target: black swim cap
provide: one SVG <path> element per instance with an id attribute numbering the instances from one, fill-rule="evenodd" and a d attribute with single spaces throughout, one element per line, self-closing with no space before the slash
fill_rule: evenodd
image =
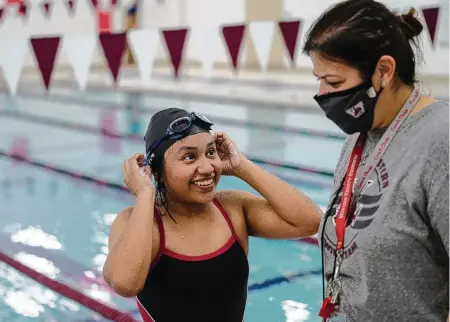
<path id="1" fill-rule="evenodd" d="M 152 147 L 162 138 L 166 135 L 168 129 L 171 123 L 176 120 L 183 117 L 187 117 L 191 114 L 186 110 L 175 108 L 167 108 L 156 113 L 152 116 L 144 138 L 146 155 Z M 212 123 L 205 122 L 200 119 L 194 119 L 190 129 L 181 135 L 177 135 L 176 138 L 168 138 L 164 140 L 154 152 L 154 156 L 152 160 L 152 165 L 162 164 L 164 153 L 176 142 L 190 135 L 206 132 L 210 132 Z"/>

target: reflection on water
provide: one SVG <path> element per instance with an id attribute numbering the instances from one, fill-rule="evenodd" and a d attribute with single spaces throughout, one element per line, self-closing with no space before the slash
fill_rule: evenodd
<path id="1" fill-rule="evenodd" d="M 15 253 L 14 258 L 23 264 L 39 272 L 44 275 L 53 279 L 56 279 L 59 273 L 61 272 L 59 268 L 54 265 L 51 261 L 45 258 L 23 252 L 20 252 L 16 254 Z"/>
<path id="2" fill-rule="evenodd" d="M 85 294 L 95 299 L 107 304 L 113 304 L 112 297 L 112 293 L 96 284 L 90 284 L 89 286 L 85 286 L 84 291 Z"/>
<path id="3" fill-rule="evenodd" d="M 57 308 L 62 311 L 67 311 L 77 312 L 79 309 L 79 305 L 66 299 L 62 298 L 57 294 L 49 289 L 36 283 L 32 280 L 24 276 L 15 270 L 0 262 L 0 279 L 5 280 L 6 284 L 0 284 L 0 296 L 5 303 L 21 316 L 35 318 L 46 314 L 46 308 Z M 22 254 L 17 256 L 23 262 L 29 265 L 31 261 L 30 258 L 26 259 L 26 254 Z M 45 318 L 46 321 L 54 320 L 49 317 L 49 319 Z M 41 261 L 43 259 L 37 258 Z M 46 267 L 48 272 L 48 267 Z"/>
<path id="4" fill-rule="evenodd" d="M 92 214 L 96 224 L 93 227 L 93 240 L 95 245 L 98 250 L 93 258 L 93 263 L 96 268 L 97 272 L 102 272 L 109 251 L 108 246 L 108 235 L 109 231 L 107 228 L 105 231 L 105 227 L 110 227 L 112 223 L 117 215 L 116 213 L 102 213 L 98 211 L 94 211 Z"/>
<path id="5" fill-rule="evenodd" d="M 310 318 L 310 313 L 307 309 L 308 305 L 306 304 L 290 300 L 287 300 L 282 302 L 282 308 L 284 312 L 286 318 L 286 322 L 301 322 L 306 321 Z"/>
<path id="6" fill-rule="evenodd" d="M 23 230 L 19 230 L 11 236 L 11 240 L 16 243 L 21 243 L 27 245 L 36 247 L 40 247 L 48 249 L 62 249 L 62 243 L 58 240 L 56 236 L 48 234 L 44 232 L 38 227 L 33 227 L 31 226 Z"/>

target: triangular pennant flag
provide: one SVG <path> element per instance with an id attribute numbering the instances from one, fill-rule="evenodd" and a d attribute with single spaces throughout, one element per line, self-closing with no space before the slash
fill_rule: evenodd
<path id="1" fill-rule="evenodd" d="M 28 9 L 26 4 L 23 1 L 20 5 L 19 10 L 20 15 L 25 16 L 27 16 L 27 9 Z"/>
<path id="2" fill-rule="evenodd" d="M 48 18 L 50 18 L 51 14 L 50 16 L 51 5 L 53 5 L 49 2 L 45 3 L 43 3 L 44 16 Z"/>
<path id="3" fill-rule="evenodd" d="M 249 25 L 249 32 L 252 38 L 257 57 L 260 63 L 261 68 L 264 72 L 267 71 L 269 59 L 270 57 L 275 29 L 275 23 L 271 21 L 259 21 L 257 22 L 251 22 Z"/>
<path id="4" fill-rule="evenodd" d="M 71 14 L 73 14 L 75 10 L 74 9 L 74 1 L 72 0 L 68 0 L 67 3 L 68 8 L 68 12 Z"/>
<path id="5" fill-rule="evenodd" d="M 99 10 L 104 11 L 108 11 L 112 8 L 112 4 L 111 0 L 95 0 L 96 2 L 96 8 Z"/>
<path id="6" fill-rule="evenodd" d="M 35 54 L 36 60 L 43 79 L 44 84 L 47 90 L 49 89 L 50 82 L 54 67 L 55 61 L 56 56 L 58 52 L 60 41 L 60 37 L 53 37 L 49 38 L 32 38 L 30 41 Z"/>
<path id="7" fill-rule="evenodd" d="M 157 54 L 158 45 L 159 41 L 159 31 L 156 29 L 144 29 L 140 30 L 133 30 L 127 33 L 128 43 L 133 56 L 136 60 L 139 70 L 142 81 L 147 84 L 152 72 L 153 68 L 153 64 Z"/>
<path id="8" fill-rule="evenodd" d="M 99 38 L 104 55 L 107 63 L 112 75 L 114 81 L 116 84 L 123 56 L 125 51 L 126 41 L 126 33 L 115 33 L 113 34 L 100 34 Z"/>
<path id="9" fill-rule="evenodd" d="M 11 94 L 15 95 L 17 88 L 28 49 L 28 43 L 25 36 L 10 37 L 13 36 L 8 34 L 0 39 L 0 43 L 9 45 L 5 46 L 0 46 L 0 65 L 3 69 L 3 75 L 6 82 L 9 88 Z"/>
<path id="10" fill-rule="evenodd" d="M 3 8 L 0 8 L 0 21 L 1 21 L 3 14 L 4 11 Z"/>
<path id="11" fill-rule="evenodd" d="M 178 78 L 179 74 L 179 69 L 181 65 L 183 57 L 184 46 L 188 30 L 189 29 L 178 29 L 176 30 L 163 30 L 163 33 L 166 45 L 167 50 L 169 54 L 174 71 L 175 77 Z"/>
<path id="12" fill-rule="evenodd" d="M 226 44 L 234 69 L 237 70 L 241 46 L 245 30 L 245 25 L 234 25 L 230 26 L 222 26 L 222 34 Z"/>
<path id="13" fill-rule="evenodd" d="M 97 8 L 98 4 L 98 0 L 91 0 L 92 6 L 95 8 Z"/>
<path id="14" fill-rule="evenodd" d="M 432 8 L 422 8 L 422 12 L 427 26 L 431 41 L 431 42 L 434 47 L 438 19 L 439 15 L 439 7 L 436 7 Z"/>
<path id="15" fill-rule="evenodd" d="M 89 75 L 90 69 L 94 55 L 96 46 L 97 35 L 93 33 L 92 34 L 70 35 L 65 35 L 63 38 L 63 47 L 67 55 L 69 61 L 73 68 L 74 73 L 78 84 L 81 90 L 85 90 Z"/>
<path id="16" fill-rule="evenodd" d="M 191 31 L 190 42 L 195 46 L 196 54 L 203 68 L 203 76 L 210 77 L 212 74 L 215 59 L 215 55 L 218 45 L 219 35 L 217 25 L 215 26 L 202 26 L 194 27 Z"/>
<path id="17" fill-rule="evenodd" d="M 297 46 L 298 36 L 300 28 L 301 21 L 282 21 L 284 22 L 279 22 L 279 27 L 284 40 L 285 45 L 292 63 L 296 62 L 295 61 L 295 55 Z"/>

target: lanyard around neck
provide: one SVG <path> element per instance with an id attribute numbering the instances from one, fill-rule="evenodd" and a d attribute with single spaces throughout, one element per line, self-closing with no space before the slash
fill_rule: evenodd
<path id="1" fill-rule="evenodd" d="M 343 248 L 346 224 L 349 208 L 353 195 L 358 195 L 365 187 L 366 183 L 375 169 L 377 165 L 388 148 L 393 139 L 416 105 L 420 97 L 420 92 L 416 86 L 412 92 L 406 102 L 397 114 L 368 158 L 366 163 L 361 172 L 361 176 L 355 185 L 356 176 L 361 160 L 367 135 L 366 133 L 361 133 L 353 149 L 347 168 L 340 205 L 337 211 L 336 222 L 337 250 L 339 251 Z"/>

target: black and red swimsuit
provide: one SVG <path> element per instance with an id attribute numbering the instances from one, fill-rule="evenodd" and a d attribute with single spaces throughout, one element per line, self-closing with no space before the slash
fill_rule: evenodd
<path id="1" fill-rule="evenodd" d="M 214 203 L 224 217 L 232 233 L 230 239 L 219 249 L 209 254 L 198 256 L 188 256 L 175 253 L 165 247 L 165 240 L 164 227 L 159 213 L 155 213 L 160 235 L 160 249 L 158 255 L 152 263 L 143 289 L 137 297 L 137 303 L 144 322 L 242 322 L 246 305 L 249 268 L 247 257 L 228 215 L 219 202 L 215 200 Z"/>

